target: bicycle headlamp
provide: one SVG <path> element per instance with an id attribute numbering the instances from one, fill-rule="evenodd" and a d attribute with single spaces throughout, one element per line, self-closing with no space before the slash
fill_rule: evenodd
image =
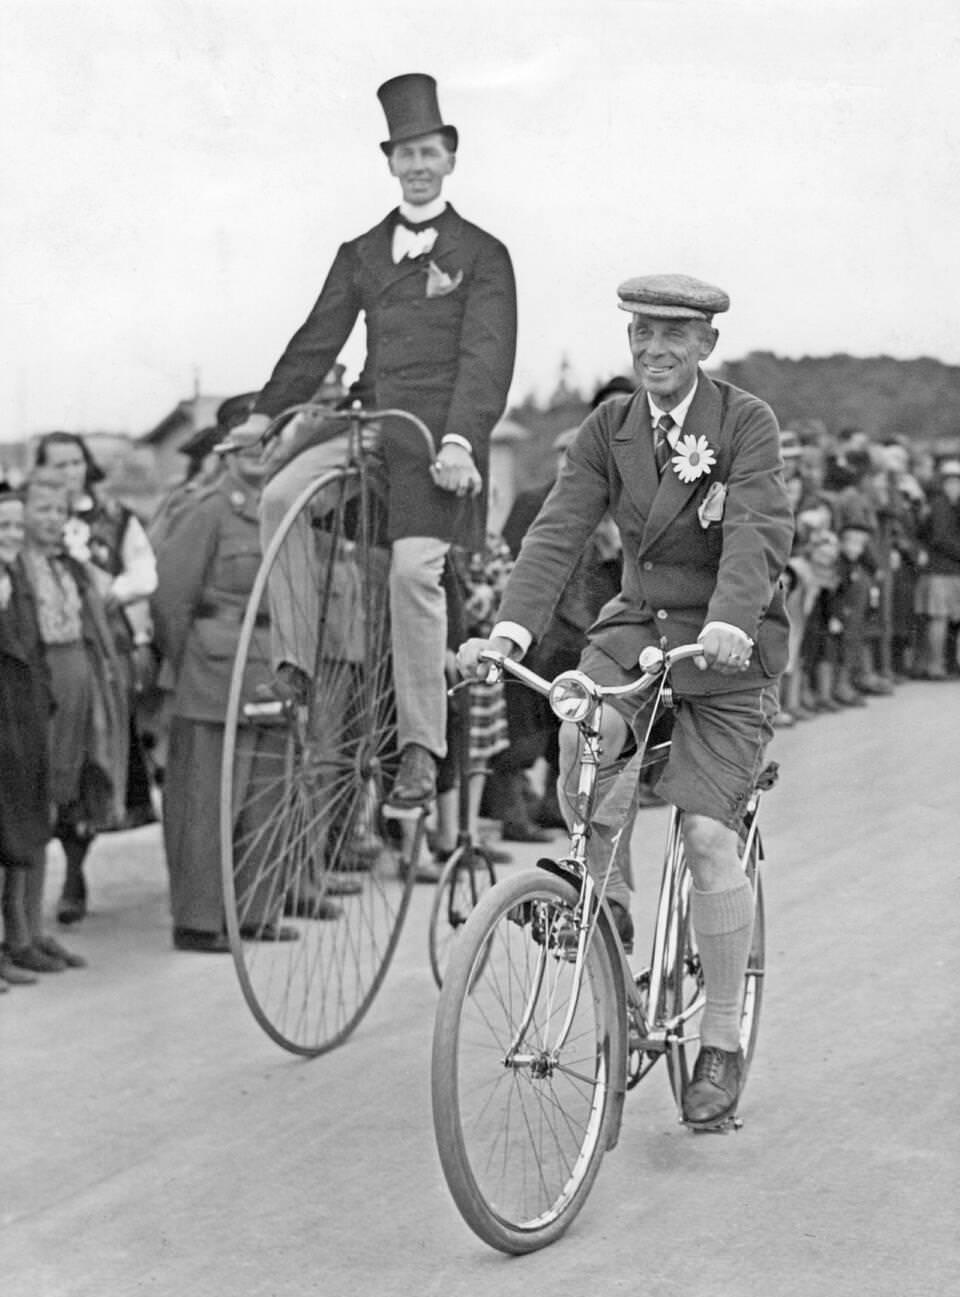
<path id="1" fill-rule="evenodd" d="M 570 671 L 562 674 L 553 682 L 549 694 L 549 703 L 554 713 L 561 721 L 580 722 L 587 717 L 595 703 L 595 693 L 591 680 L 579 671 Z"/>

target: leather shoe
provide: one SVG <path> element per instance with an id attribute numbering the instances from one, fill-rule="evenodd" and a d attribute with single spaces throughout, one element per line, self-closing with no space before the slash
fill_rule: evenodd
<path id="1" fill-rule="evenodd" d="M 251 941 L 272 942 L 291 942 L 299 939 L 299 932 L 292 926 L 266 922 L 258 925 L 249 925 L 240 927 L 240 935 L 242 939 Z"/>
<path id="2" fill-rule="evenodd" d="M 34 947 L 46 954 L 61 961 L 69 968 L 83 968 L 87 966 L 87 959 L 68 950 L 52 936 L 45 935 L 34 941 Z"/>
<path id="3" fill-rule="evenodd" d="M 553 834 L 548 830 L 538 826 L 529 821 L 518 821 L 504 820 L 501 829 L 501 841 L 510 842 L 543 844 L 553 840 Z"/>
<path id="4" fill-rule="evenodd" d="M 12 986 L 20 985 L 24 986 L 36 984 L 38 980 L 37 976 L 18 967 L 13 964 L 8 954 L 4 953 L 0 957 L 0 979 Z"/>
<path id="5" fill-rule="evenodd" d="M 421 859 L 413 866 L 414 879 L 415 883 L 435 884 L 440 881 L 443 871 L 443 862 L 433 859 Z M 398 867 L 398 873 L 401 880 L 406 881 L 411 870 L 411 864 L 405 860 L 401 860 Z"/>
<path id="6" fill-rule="evenodd" d="M 204 931 L 178 927 L 173 929 L 173 942 L 174 948 L 180 951 L 189 951 L 205 953 L 230 953 L 230 942 L 224 933 Z"/>
<path id="7" fill-rule="evenodd" d="M 8 958 L 10 963 L 17 967 L 32 973 L 61 973 L 68 967 L 64 961 L 44 952 L 36 944 L 8 950 Z"/>
<path id="8" fill-rule="evenodd" d="M 839 686 L 834 692 L 832 696 L 834 701 L 844 706 L 854 706 L 861 707 L 866 705 L 866 701 L 859 691 L 850 686 Z"/>
<path id="9" fill-rule="evenodd" d="M 284 908 L 284 914 L 288 917 L 296 917 L 326 921 L 334 921 L 343 916 L 343 908 L 330 899 L 325 893 L 328 889 L 320 890 L 312 890 L 288 896 Z M 358 892 L 363 888 L 358 885 Z M 242 930 L 243 936 L 246 930 Z"/>
<path id="10" fill-rule="evenodd" d="M 61 925 L 68 926 L 83 920 L 87 913 L 87 905 L 86 898 L 81 896 L 72 896 L 62 895 L 59 901 L 56 914 L 57 920 Z"/>
<path id="11" fill-rule="evenodd" d="M 736 1111 L 743 1079 L 744 1058 L 741 1050 L 728 1051 L 712 1046 L 702 1046 L 694 1066 L 691 1082 L 683 1095 L 683 1115 L 686 1122 L 696 1126 L 712 1125 L 733 1115 Z"/>
<path id="12" fill-rule="evenodd" d="M 419 744 L 411 743 L 403 748 L 398 771 L 389 798 L 389 803 L 401 806 L 419 806 L 435 800 L 436 794 L 436 760 L 432 753 Z"/>

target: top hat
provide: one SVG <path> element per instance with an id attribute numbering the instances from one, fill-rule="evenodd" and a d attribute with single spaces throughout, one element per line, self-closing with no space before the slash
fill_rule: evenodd
<path id="1" fill-rule="evenodd" d="M 380 147 L 388 156 L 396 145 L 415 138 L 438 132 L 445 136 L 451 151 L 455 152 L 458 145 L 458 134 L 456 127 L 443 123 L 438 104 L 435 78 L 426 74 L 412 73 L 399 75 L 383 83 L 377 90 L 387 121 L 389 139 L 381 142 Z"/>

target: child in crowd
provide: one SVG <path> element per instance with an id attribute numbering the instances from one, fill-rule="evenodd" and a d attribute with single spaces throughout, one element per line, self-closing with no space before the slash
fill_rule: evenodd
<path id="1" fill-rule="evenodd" d="M 0 482 L 0 886 L 2 890 L 3 945 L 0 954 L 0 993 L 11 985 L 35 983 L 37 973 L 54 973 L 86 962 L 44 932 L 42 911 L 46 847 L 51 835 L 50 803 L 49 720 L 52 704 L 46 659 L 41 640 L 35 604 L 20 555 L 24 537 L 24 505 L 21 496 Z"/>

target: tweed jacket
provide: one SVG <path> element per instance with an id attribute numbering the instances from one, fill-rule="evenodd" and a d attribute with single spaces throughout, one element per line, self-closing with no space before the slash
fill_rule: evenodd
<path id="1" fill-rule="evenodd" d="M 257 506 L 259 493 L 230 468 L 214 484 L 198 492 L 175 518 L 157 549 L 158 583 L 152 601 L 157 644 L 173 674 L 173 715 L 192 720 L 223 724 L 225 719 L 233 664 L 244 612 L 261 560 Z M 267 684 L 271 677 L 267 633 L 254 635 L 243 687 L 243 700 L 252 699 L 259 684 Z"/>
<path id="2" fill-rule="evenodd" d="M 464 502 L 434 486 L 428 472 L 429 456 L 420 435 L 407 424 L 393 420 L 385 430 L 385 450 L 390 482 L 390 537 L 428 535 L 483 546 L 490 434 L 505 407 L 514 365 L 516 334 L 516 297 L 512 264 L 504 245 L 448 207 L 433 223 L 439 234 L 431 253 L 393 264 L 392 241 L 396 210 L 363 235 L 342 245 L 307 320 L 290 341 L 256 403 L 255 411 L 273 416 L 289 406 L 308 400 L 321 384 L 362 312 L 366 323 L 367 354 L 357 393 L 366 406 L 405 409 L 425 421 L 438 445 L 448 432 L 467 438 L 485 486 L 482 499 Z"/>
<path id="3" fill-rule="evenodd" d="M 768 683 L 784 672 L 787 656 L 788 623 L 779 580 L 790 553 L 794 519 L 783 482 L 776 418 L 768 406 L 748 393 L 702 374 L 683 428 L 683 436 L 705 437 L 717 459 L 711 471 L 686 485 L 671 466 L 658 478 L 648 403 L 644 392 L 608 399 L 586 419 L 572 443 L 557 481 L 523 545 L 500 608 L 500 620 L 517 622 L 539 638 L 547 627 L 553 605 L 599 519 L 609 509 L 622 534 L 624 566 L 620 592 L 604 606 L 588 633 L 589 639 L 625 668 L 633 668 L 643 647 L 664 642 L 668 648 L 694 641 L 707 622 L 720 621 L 737 626 L 755 640 L 749 671 L 735 677 L 681 663 L 672 676 L 677 692 L 697 695 L 730 692 Z M 706 496 L 715 482 L 724 486 L 723 503 L 709 512 L 705 507 Z"/>

